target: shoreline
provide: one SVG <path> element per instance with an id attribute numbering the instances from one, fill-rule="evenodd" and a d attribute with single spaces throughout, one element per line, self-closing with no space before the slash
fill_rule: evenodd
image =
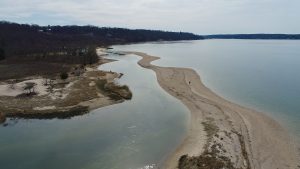
<path id="1" fill-rule="evenodd" d="M 121 77 L 121 74 L 114 72 L 103 71 L 97 68 L 101 65 L 115 61 L 113 60 L 102 58 L 99 62 L 85 67 L 86 70 L 79 76 L 72 76 L 67 79 L 67 81 L 57 80 L 56 85 L 64 85 L 57 88 L 49 89 L 51 84 L 46 85 L 43 81 L 49 81 L 43 77 L 38 77 L 32 76 L 25 80 L 15 84 L 13 89 L 9 88 L 9 84 L 2 82 L 2 91 L 7 91 L 5 94 L 1 93 L 0 99 L 1 103 L 0 116 L 0 124 L 6 125 L 5 123 L 6 119 L 16 118 L 29 119 L 51 119 L 55 118 L 62 119 L 66 119 L 86 114 L 95 109 L 115 104 L 122 103 L 123 101 L 131 99 L 132 94 L 129 88 L 125 85 L 121 86 L 115 83 L 114 80 Z M 36 88 L 37 94 L 32 96 L 27 96 L 19 97 L 17 92 L 24 92 L 18 88 L 22 89 L 21 85 L 24 85 L 27 81 L 31 82 L 35 82 L 39 80 L 39 82 Z M 106 53 L 103 53 L 106 49 L 99 48 L 97 51 L 98 56 L 100 57 Z"/>
<path id="2" fill-rule="evenodd" d="M 172 67 L 162 67 L 150 64 L 151 62 L 161 58 L 138 52 L 126 52 L 126 54 L 134 54 L 143 58 L 137 62 L 141 67 L 153 70 L 156 74 L 157 80 L 160 86 L 167 92 L 182 102 L 190 111 L 190 124 L 186 138 L 168 158 L 163 166 L 164 168 L 173 169 L 179 165 L 179 168 L 189 168 L 199 164 L 212 167 L 218 164 L 220 167 L 253 169 L 251 168 L 271 169 L 276 168 L 285 169 L 294 169 L 300 166 L 295 143 L 284 128 L 276 121 L 264 114 L 248 108 L 243 107 L 222 98 L 209 89 L 202 83 L 199 75 L 193 69 Z M 213 161 L 213 163 L 207 163 L 207 161 Z"/>

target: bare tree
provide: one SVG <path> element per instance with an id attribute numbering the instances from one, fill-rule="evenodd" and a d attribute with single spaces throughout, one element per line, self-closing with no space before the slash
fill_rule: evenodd
<path id="1" fill-rule="evenodd" d="M 50 73 L 47 73 L 44 75 L 44 79 L 43 84 L 45 86 L 50 86 L 53 82 L 52 78 L 51 80 L 52 76 L 51 77 Z"/>
<path id="2" fill-rule="evenodd" d="M 10 86 L 9 84 L 10 89 L 15 89 L 16 80 L 14 78 L 12 81 L 11 79 Z"/>

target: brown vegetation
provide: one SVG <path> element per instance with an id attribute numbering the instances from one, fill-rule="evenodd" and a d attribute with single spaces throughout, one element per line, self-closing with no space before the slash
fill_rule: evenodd
<path id="1" fill-rule="evenodd" d="M 110 82 L 106 82 L 108 81 L 104 79 L 102 80 L 98 80 L 96 84 L 97 84 L 97 87 L 101 90 L 106 91 L 107 95 L 113 99 L 116 100 L 124 99 L 128 100 L 132 98 L 132 93 L 130 91 L 128 86 L 126 85 L 118 85 L 114 83 Z"/>
<path id="2" fill-rule="evenodd" d="M 180 157 L 178 164 L 178 168 L 181 169 L 237 169 L 229 158 L 223 155 L 221 155 L 221 151 L 225 151 L 220 143 L 214 142 L 213 141 L 213 137 L 219 137 L 217 133 L 218 133 L 219 129 L 218 129 L 217 125 L 214 124 L 214 120 L 211 118 L 206 118 L 208 119 L 204 122 L 202 122 L 202 123 L 207 134 L 208 140 L 203 153 L 201 155 L 197 156 L 189 157 L 188 155 L 184 155 Z"/>
<path id="3" fill-rule="evenodd" d="M 59 75 L 55 76 L 51 81 L 43 84 L 48 86 L 48 90 L 49 94 L 45 95 L 28 95 L 28 92 L 22 96 L 13 97 L 9 96 L 0 96 L 0 112 L 4 112 L 7 117 L 34 118 L 67 118 L 87 113 L 89 110 L 88 104 L 81 105 L 81 103 L 90 101 L 96 99 L 102 99 L 106 103 L 98 102 L 99 106 L 110 104 L 121 101 L 125 99 L 129 99 L 129 94 L 131 97 L 131 93 L 128 87 L 120 86 L 110 82 L 108 85 L 108 78 L 112 81 L 117 75 L 113 76 L 115 73 L 100 71 L 93 67 L 93 71 L 88 71 L 78 76 L 71 72 L 68 79 L 61 80 Z M 34 91 L 30 88 L 35 86 L 30 84 L 26 86 L 26 90 L 30 90 L 30 94 Z M 102 87 L 99 87 L 99 82 L 102 82 Z M 112 76 L 106 76 L 111 73 Z M 111 87 L 103 87 L 105 86 L 110 86 Z"/>
<path id="4" fill-rule="evenodd" d="M 14 63 L 9 63 L 3 62 L 0 65 L 0 72 L 2 72 L 0 75 L 0 79 L 1 81 L 11 79 L 19 79 L 16 81 L 19 81 L 26 77 L 33 76 L 54 77 L 62 72 L 69 72 L 74 65 L 68 64 L 53 63 L 37 62 Z"/>
<path id="5" fill-rule="evenodd" d="M 228 157 L 223 156 L 219 156 L 216 149 L 214 149 L 216 150 L 211 152 L 205 151 L 204 153 L 197 157 L 189 157 L 186 155 L 181 156 L 178 167 L 180 169 L 236 169 L 231 161 Z"/>

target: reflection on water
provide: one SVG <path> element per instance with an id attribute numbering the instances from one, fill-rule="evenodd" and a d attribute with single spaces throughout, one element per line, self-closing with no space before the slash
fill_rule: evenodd
<path id="1" fill-rule="evenodd" d="M 59 119 L 45 120 L 27 120 L 9 121 L 7 127 L 0 127 L 0 160 L 1 168 L 10 169 L 33 169 L 37 168 L 50 169 L 123 169 L 153 168 L 160 164 L 165 157 L 179 144 L 185 132 L 188 112 L 186 108 L 177 100 L 172 97 L 162 90 L 157 83 L 155 75 L 151 70 L 146 70 L 139 67 L 136 62 L 138 57 L 125 57 L 111 56 L 120 59 L 120 61 L 102 65 L 100 69 L 110 70 L 124 73 L 124 75 L 118 82 L 129 86 L 133 94 L 132 100 L 119 104 L 110 106 L 95 110 L 86 115 L 64 120 Z"/>
<path id="2" fill-rule="evenodd" d="M 286 40 L 202 40 L 198 41 L 184 41 L 181 43 L 152 43 L 118 46 L 113 47 L 117 50 L 139 51 L 148 53 L 152 55 L 160 56 L 162 59 L 153 62 L 155 64 L 165 66 L 188 67 L 195 69 L 200 75 L 206 85 L 214 91 L 224 97 L 234 102 L 266 112 L 280 121 L 300 138 L 300 82 L 300 49 L 299 51 L 300 41 Z"/>

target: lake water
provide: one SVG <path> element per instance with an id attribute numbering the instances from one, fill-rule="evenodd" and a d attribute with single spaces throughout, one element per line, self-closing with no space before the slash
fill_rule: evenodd
<path id="1" fill-rule="evenodd" d="M 55 119 L 51 120 L 10 120 L 8 127 L 0 127 L 0 168 L 7 169 L 137 169 L 158 166 L 166 156 L 180 143 L 186 132 L 189 111 L 182 104 L 159 87 L 154 72 L 139 67 L 136 63 L 138 59 L 136 56 L 120 57 L 120 61 L 102 65 L 100 69 L 110 70 L 124 73 L 124 76 L 117 82 L 121 84 L 127 84 L 133 92 L 133 96 L 132 100 L 119 104 L 95 110 L 89 114 L 64 120 Z M 116 58 L 114 55 L 109 57 Z"/>
<path id="2" fill-rule="evenodd" d="M 124 73 L 124 76 L 117 83 L 129 85 L 133 93 L 133 100 L 96 110 L 86 115 L 64 120 L 55 119 L 51 120 L 8 120 L 8 127 L 0 127 L 0 168 L 7 169 L 121 169 L 136 169 L 159 165 L 163 160 L 180 142 L 186 132 L 189 111 L 182 104 L 159 87 L 154 72 L 141 68 L 137 65 L 138 57 L 134 56 L 124 56 L 112 55 L 108 58 L 118 59 L 119 61 L 103 65 L 99 68 Z M 299 41 L 221 40 L 205 40 L 203 41 L 188 41 L 172 43 L 152 43 L 118 46 L 114 46 L 115 50 L 129 50 L 145 52 L 163 58 L 153 63 L 164 66 L 191 67 L 198 72 L 206 85 L 220 95 L 234 102 L 263 111 L 280 121 L 296 135 L 300 137 L 300 58 Z"/>
<path id="3" fill-rule="evenodd" d="M 229 100 L 254 109 L 265 112 L 285 125 L 299 140 L 300 136 L 300 45 L 300 41 L 286 40 L 201 40 L 199 41 L 186 41 L 170 43 L 152 43 L 116 46 L 114 50 L 126 50 L 146 52 L 151 55 L 160 56 L 160 60 L 154 62 L 154 64 L 162 66 L 188 67 L 196 70 L 200 75 L 205 85 L 223 97 Z"/>

